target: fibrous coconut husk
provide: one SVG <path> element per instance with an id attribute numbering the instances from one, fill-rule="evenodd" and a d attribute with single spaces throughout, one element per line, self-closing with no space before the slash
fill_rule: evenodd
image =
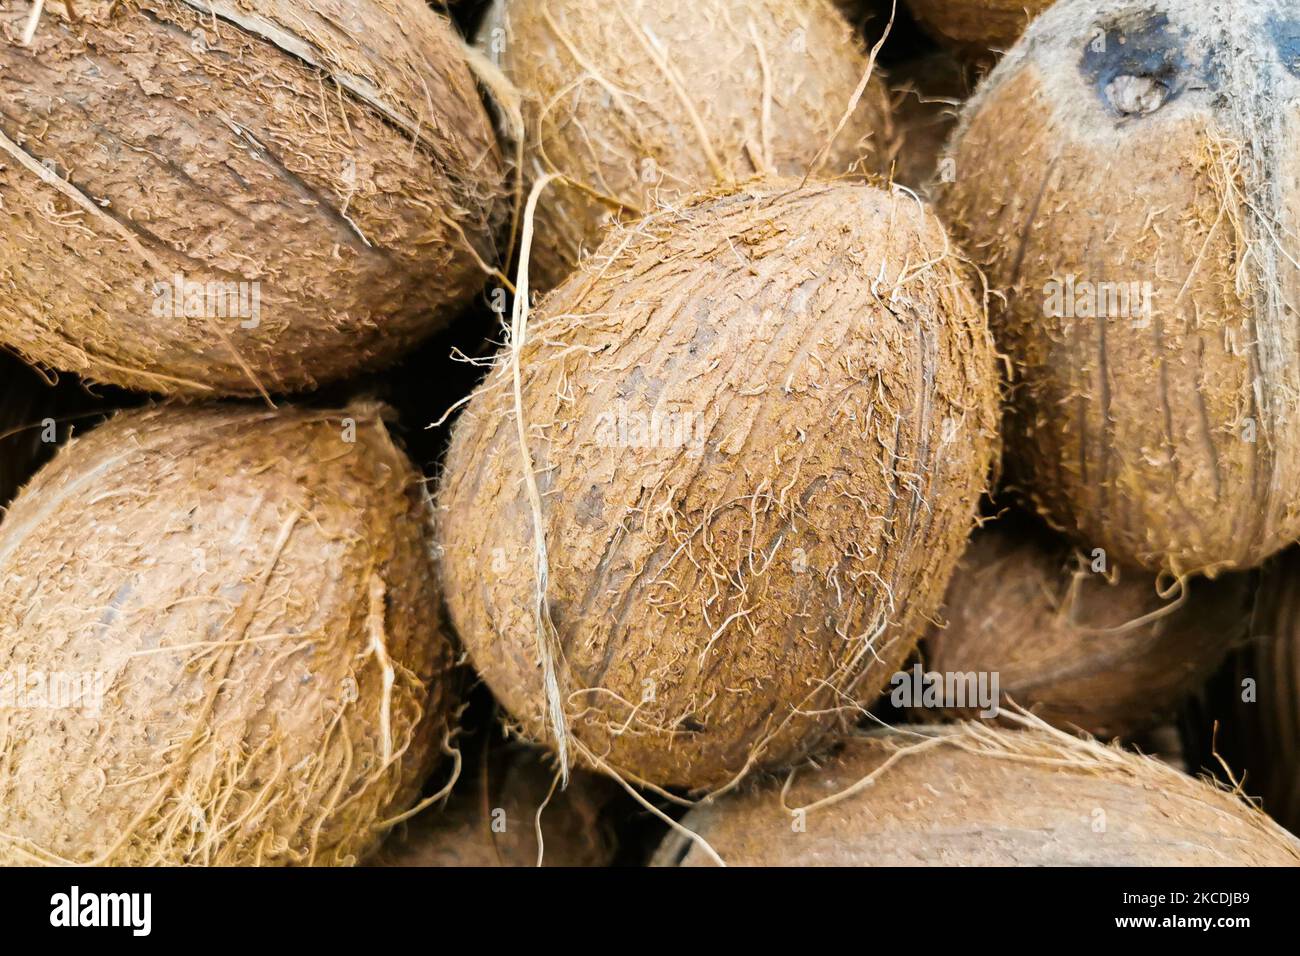
<path id="1" fill-rule="evenodd" d="M 392 360 L 447 320 L 481 288 L 492 259 L 492 233 L 504 187 L 499 149 L 458 40 L 446 19 L 417 0 L 84 0 L 73 7 L 48 2 L 29 43 L 22 43 L 31 8 L 17 3 L 0 12 L 0 191 L 4 197 L 0 250 L 0 340 L 38 364 L 77 372 L 93 380 L 161 393 L 246 394 L 299 390 Z"/>
<path id="2" fill-rule="evenodd" d="M 575 772 L 566 788 L 560 789 L 560 775 L 539 750 L 516 745 L 493 748 L 480 774 L 462 778 L 446 807 L 432 807 L 393 833 L 374 860 L 374 865 L 394 867 L 501 866 L 602 867 L 611 865 L 618 847 L 605 813 L 620 791 L 616 783 L 592 773 Z"/>
<path id="3" fill-rule="evenodd" d="M 944 43 L 957 48 L 974 52 L 1005 49 L 1015 43 L 1035 17 L 1052 5 L 1053 0 L 906 0 L 912 13 L 927 31 Z"/>
<path id="4" fill-rule="evenodd" d="M 543 292 L 565 279 L 583 253 L 592 253 L 614 220 L 638 217 L 699 189 L 738 183 L 761 173 L 801 177 L 814 168 L 827 177 L 884 170 L 890 132 L 887 89 L 877 74 L 857 102 L 853 95 L 870 67 L 861 39 L 829 0 L 706 0 L 685 4 L 672 0 L 497 0 L 481 27 L 478 42 L 522 94 L 523 174 L 528 181 L 554 171 L 568 178 L 551 189 L 539 206 L 531 285 Z"/>
<path id="5" fill-rule="evenodd" d="M 1300 843 L 1243 799 L 1176 770 L 1159 761 L 1067 735 L 1030 720 L 1026 729 L 1008 732 L 977 724 L 958 727 L 886 730 L 846 742 L 841 752 L 820 766 L 693 810 L 683 821 L 731 865 L 764 866 L 1300 866 Z M 655 865 L 707 866 L 702 850 L 675 834 L 668 837 L 656 856 Z"/>
<path id="6" fill-rule="evenodd" d="M 756 767 L 785 765 L 833 730 L 850 724 L 912 649 L 964 545 L 996 448 L 997 371 L 979 300 L 941 225 L 924 204 L 901 189 L 775 181 L 696 199 L 614 232 L 583 268 L 540 305 L 517 352 L 508 352 L 470 401 L 455 429 L 438 493 L 442 571 L 454 622 L 478 671 L 530 738 L 558 744 L 545 649 L 548 632 L 558 648 L 558 691 L 578 751 L 589 764 L 661 786 L 718 789 Z M 533 515 L 542 513 L 540 547 Z"/>
<path id="7" fill-rule="evenodd" d="M 1064 0 L 1042 15 L 971 100 L 951 147 L 956 180 L 941 191 L 940 209 L 1001 296 L 992 323 L 1016 370 L 1007 440 L 1009 473 L 1030 503 L 1089 548 L 1102 547 L 1113 562 L 1183 573 L 1252 567 L 1300 535 L 1300 364 L 1300 325 L 1296 319 L 1296 178 L 1292 174 L 1300 69 L 1286 51 L 1300 33 L 1292 6 L 1267 0 L 1233 3 Z"/>
<path id="8" fill-rule="evenodd" d="M 412 803 L 440 746 L 447 747 L 453 697 L 450 644 L 441 629 L 427 526 L 427 501 L 418 476 L 389 438 L 377 406 L 360 404 L 336 411 L 164 407 L 121 414 L 66 446 L 21 493 L 0 529 L 0 672 L 14 677 L 0 724 L 0 863 L 142 864 L 337 864 L 354 862 L 378 844 L 387 822 Z"/>
<path id="9" fill-rule="evenodd" d="M 1079 728 L 1101 737 L 1129 735 L 1170 717 L 1185 698 L 1194 692 L 1246 635 L 1253 589 L 1248 575 L 1230 575 L 1218 581 L 1160 582 L 1150 573 L 1094 564 L 1095 560 L 1029 521 L 1003 520 L 976 533 L 949 586 L 944 609 L 946 626 L 933 628 L 926 640 L 926 667 L 940 674 L 997 674 L 1002 694 L 1060 728 Z"/>

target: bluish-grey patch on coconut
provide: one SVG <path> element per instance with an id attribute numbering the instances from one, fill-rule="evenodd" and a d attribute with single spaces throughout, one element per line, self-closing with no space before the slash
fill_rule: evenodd
<path id="1" fill-rule="evenodd" d="M 1099 97 L 1109 112 L 1121 117 L 1150 114 L 1192 87 L 1215 86 L 1206 64 L 1195 65 L 1188 57 L 1189 39 L 1186 31 L 1173 27 L 1165 13 L 1153 11 L 1115 18 L 1102 25 L 1085 47 L 1080 68 L 1095 86 Z"/>
<path id="2" fill-rule="evenodd" d="M 1281 61 L 1287 70 L 1296 76 L 1300 78 L 1300 19 L 1288 19 L 1274 18 L 1269 24 L 1272 35 L 1276 44 Z"/>

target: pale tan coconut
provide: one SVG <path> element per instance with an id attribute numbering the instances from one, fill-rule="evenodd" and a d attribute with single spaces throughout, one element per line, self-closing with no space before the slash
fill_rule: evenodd
<path id="1" fill-rule="evenodd" d="M 447 20 L 418 0 L 79 0 L 74 8 L 49 3 L 26 44 L 29 4 L 8 4 L 0 12 L 0 97 L 6 113 L 0 136 L 0 341 L 38 364 L 79 373 L 90 379 L 161 393 L 244 394 L 298 390 L 389 362 L 455 315 L 483 285 L 504 186 L 499 148 L 458 39 Z"/>
<path id="2" fill-rule="evenodd" d="M 829 0 L 622 0 L 497 0 L 479 31 L 478 42 L 522 94 L 525 179 L 558 171 L 578 185 L 553 184 L 539 204 L 531 286 L 545 291 L 565 279 L 583 253 L 593 252 L 613 221 L 651 212 L 699 189 L 738 183 L 760 173 L 801 177 L 816 166 L 827 177 L 883 170 L 889 135 L 889 103 L 884 83 L 876 76 L 838 135 L 834 135 L 869 64 L 861 39 Z"/>
<path id="3" fill-rule="evenodd" d="M 873 700 L 930 621 L 965 542 L 997 448 L 997 369 L 981 306 L 967 271 L 929 208 L 901 189 L 777 180 L 718 195 L 707 194 L 610 234 L 596 255 L 539 306 L 519 356 L 521 418 L 517 417 L 510 352 L 476 392 L 456 425 L 438 496 L 443 577 L 453 621 L 479 673 L 530 738 L 555 744 L 561 707 L 584 762 L 661 785 L 714 790 L 757 767 L 782 766 L 858 718 L 857 702 Z M 533 516 L 540 511 L 545 542 L 542 574 Z M 528 467 L 523 462 L 519 429 L 527 436 Z"/>
<path id="4" fill-rule="evenodd" d="M 1246 801 L 1155 760 L 1032 724 L 1026 730 L 1006 731 L 979 725 L 882 731 L 847 743 L 838 755 L 795 774 L 792 781 L 776 781 L 692 810 L 682 821 L 731 866 L 1300 866 L 1300 842 Z M 658 866 L 700 866 L 712 863 L 707 851 L 676 832 L 666 839 L 653 862 Z"/>
<path id="5" fill-rule="evenodd" d="M 230 406 L 126 412 L 70 443 L 23 489 L 0 529 L 0 673 L 12 678 L 4 712 L 4 760 L 0 762 L 0 864 L 349 864 L 376 848 L 390 819 L 410 806 L 447 735 L 455 698 L 451 645 L 441 628 L 422 481 L 389 437 L 376 406 L 356 405 L 336 412 Z"/>

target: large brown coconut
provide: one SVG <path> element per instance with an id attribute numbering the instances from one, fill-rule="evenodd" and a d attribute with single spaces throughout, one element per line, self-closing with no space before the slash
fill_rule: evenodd
<path id="1" fill-rule="evenodd" d="M 839 135 L 831 139 L 869 65 L 860 38 L 829 0 L 622 0 L 497 0 L 479 31 L 479 41 L 523 95 L 525 177 L 558 171 L 578 185 L 553 183 L 539 205 L 532 286 L 547 290 L 566 278 L 583 252 L 593 252 L 613 221 L 647 213 L 699 189 L 739 182 L 764 173 L 802 177 L 816 162 L 824 176 L 885 170 L 889 101 L 883 81 L 875 77 Z"/>
<path id="2" fill-rule="evenodd" d="M 1009 468 L 1035 506 L 1086 545 L 1105 548 L 1113 562 L 1181 573 L 1253 566 L 1300 535 L 1300 366 L 1293 359 L 1300 345 L 1296 316 L 1298 166 L 1295 145 L 1300 117 L 1300 25 L 1293 7 L 1270 0 L 1207 3 L 1202 0 L 1064 0 L 1041 16 L 975 95 L 951 146 L 956 180 L 941 191 L 940 209 L 1005 299 L 992 322 L 1016 369 L 1008 436 Z"/>
<path id="3" fill-rule="evenodd" d="M 1230 575 L 1218 581 L 1159 582 L 1151 574 L 1098 564 L 1096 560 L 1027 521 L 1000 521 L 976 533 L 949 586 L 945 603 L 946 626 L 933 628 L 926 640 L 926 669 L 944 675 L 997 674 L 1002 695 L 1059 727 L 1082 729 L 1101 737 L 1129 735 L 1168 719 L 1187 696 L 1195 692 L 1246 634 L 1252 591 L 1249 575 Z"/>
<path id="4" fill-rule="evenodd" d="M 479 774 L 463 781 L 446 806 L 429 809 L 392 834 L 372 864 L 393 867 L 499 866 L 602 867 L 611 865 L 618 847 L 606 812 L 622 790 L 611 780 L 591 773 L 577 772 L 561 790 L 558 772 L 533 749 L 518 746 L 494 750 Z"/>
<path id="5" fill-rule="evenodd" d="M 1300 866 L 1300 843 L 1246 801 L 1155 760 L 1037 726 L 1013 732 L 971 725 L 961 728 L 884 731 L 846 742 L 841 753 L 785 783 L 777 782 L 694 809 L 682 823 L 703 837 L 727 864 L 761 866 Z M 655 865 L 700 866 L 711 862 L 703 849 L 675 833 L 660 846 Z"/>
<path id="6" fill-rule="evenodd" d="M 553 740 L 554 717 L 545 721 L 536 611 L 541 577 L 562 655 L 559 686 L 578 752 L 631 778 L 699 790 L 718 788 L 756 766 L 782 766 L 858 715 L 854 702 L 873 700 L 930 620 L 964 543 L 996 448 L 996 368 L 982 308 L 934 213 L 910 195 L 866 186 L 776 181 L 691 201 L 614 232 L 576 274 L 541 304 L 519 357 L 523 420 L 516 418 L 509 355 L 475 394 L 454 431 L 438 501 L 444 576 L 452 618 L 479 672 L 530 737 Z M 549 564 L 541 575 L 518 432 L 522 424 L 535 477 Z"/>
<path id="7" fill-rule="evenodd" d="M 42 364 L 129 387 L 163 393 L 248 394 L 301 389 L 394 359 L 443 322 L 482 286 L 503 174 L 494 134 L 452 27 L 420 0 L 140 0 L 118 3 L 82 1 L 73 20 L 47 5 L 29 45 L 21 42 L 30 7 L 13 3 L 0 10 L 0 218 L 0 341 Z"/>
<path id="8" fill-rule="evenodd" d="M 383 823 L 412 802 L 447 732 L 454 688 L 449 686 L 450 645 L 440 626 L 422 484 L 371 404 L 333 412 L 252 409 L 241 407 L 167 408 L 124 413 L 67 446 L 21 493 L 0 529 L 0 673 L 14 676 L 4 722 L 4 760 L 0 765 L 0 863 L 181 864 L 339 864 L 353 862 L 380 842 Z"/>
<path id="9" fill-rule="evenodd" d="M 963 49 L 984 51 L 1005 49 L 1016 42 L 1032 19 L 1052 5 L 1053 0 L 906 0 L 915 17 L 928 32 L 945 43 Z"/>

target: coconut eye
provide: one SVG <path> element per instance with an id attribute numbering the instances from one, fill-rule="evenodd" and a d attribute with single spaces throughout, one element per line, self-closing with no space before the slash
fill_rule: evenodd
<path id="1" fill-rule="evenodd" d="M 1155 112 L 1161 108 L 1169 98 L 1170 91 L 1168 86 L 1160 80 L 1149 76 L 1137 76 L 1125 74 L 1117 77 L 1107 84 L 1104 91 L 1107 100 L 1116 112 L 1125 116 L 1144 116 Z"/>

